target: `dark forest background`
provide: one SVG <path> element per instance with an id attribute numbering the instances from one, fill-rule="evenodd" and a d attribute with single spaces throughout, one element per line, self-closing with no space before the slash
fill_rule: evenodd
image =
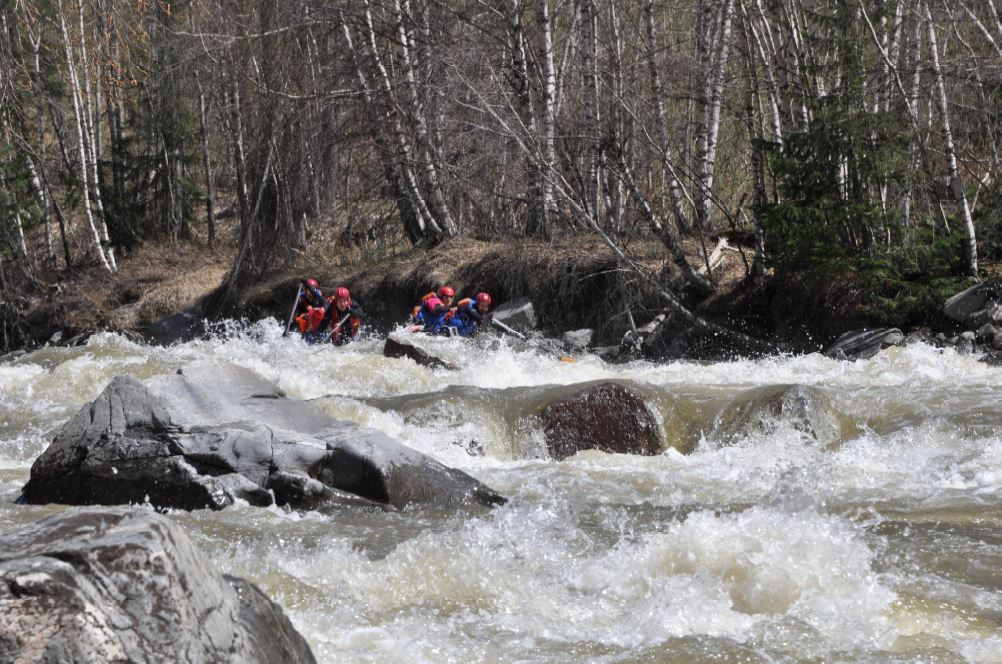
<path id="1" fill-rule="evenodd" d="M 201 242 L 227 256 L 228 272 L 216 301 L 305 251 L 326 252 L 364 243 L 434 246 L 455 237 L 483 239 L 599 237 L 628 270 L 643 271 L 632 259 L 631 242 L 659 243 L 672 271 L 649 275 L 668 305 L 684 309 L 684 298 L 714 293 L 713 252 L 738 247 L 749 283 L 777 275 L 800 275 L 823 284 L 855 279 L 903 300 L 934 299 L 997 260 L 1002 249 L 999 142 L 1002 119 L 1002 22 L 993 0 L 630 0 L 259 0 L 188 2 L 156 0 L 1 0 L 0 7 L 0 289 L 6 295 L 51 285 L 69 270 L 96 265 L 114 273 L 119 259 L 144 243 Z"/>

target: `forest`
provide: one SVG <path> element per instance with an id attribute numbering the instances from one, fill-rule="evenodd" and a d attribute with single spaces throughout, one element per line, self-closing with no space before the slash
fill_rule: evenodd
<path id="1" fill-rule="evenodd" d="M 855 283 L 914 318 L 972 277 L 988 275 L 1002 250 L 999 141 L 1002 119 L 1002 21 L 993 0 L 493 0 L 206 0 L 4 0 L 0 5 L 0 288 L 4 296 L 44 291 L 81 268 L 116 272 L 119 261 L 142 244 L 201 243 L 230 261 L 213 304 L 221 312 L 234 291 L 308 250 L 324 253 L 364 243 L 434 248 L 459 237 L 501 242 L 592 237 L 610 248 L 624 271 L 651 287 L 665 308 L 697 321 L 691 305 L 715 292 L 714 259 L 724 250 L 739 256 L 749 285 L 793 275 L 816 284 Z M 654 271 L 634 259 L 634 247 L 653 243 L 663 252 L 665 269 Z"/>

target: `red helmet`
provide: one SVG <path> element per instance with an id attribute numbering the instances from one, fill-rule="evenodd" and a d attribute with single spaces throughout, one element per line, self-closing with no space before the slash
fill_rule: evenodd
<path id="1" fill-rule="evenodd" d="M 337 288 L 335 292 L 335 299 L 350 299 L 350 293 L 347 288 L 342 286 Z"/>
<path id="2" fill-rule="evenodd" d="M 455 295 L 455 291 L 452 287 L 448 286 L 444 286 L 439 289 L 437 293 L 440 298 L 444 297 L 448 297 L 453 298 Z"/>
<path id="3" fill-rule="evenodd" d="M 481 292 L 476 295 L 476 300 L 477 304 L 483 303 L 489 306 L 492 302 L 492 298 L 489 294 L 485 292 Z"/>
<path id="4" fill-rule="evenodd" d="M 319 290 L 319 284 L 316 279 L 310 278 L 305 281 L 305 285 L 310 288 L 315 290 Z"/>

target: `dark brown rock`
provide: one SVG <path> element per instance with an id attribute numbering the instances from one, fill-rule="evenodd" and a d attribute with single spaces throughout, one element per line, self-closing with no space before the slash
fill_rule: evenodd
<path id="1" fill-rule="evenodd" d="M 552 457 L 559 460 L 569 457 L 581 450 L 594 449 L 610 453 L 654 455 L 661 451 L 662 444 L 657 423 L 643 400 L 628 388 L 615 383 L 601 383 L 549 404 L 541 412 L 547 446 Z"/>

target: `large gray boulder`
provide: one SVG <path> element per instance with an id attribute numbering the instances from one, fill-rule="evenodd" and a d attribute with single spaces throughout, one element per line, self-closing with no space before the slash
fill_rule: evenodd
<path id="1" fill-rule="evenodd" d="M 594 330 L 587 328 L 577 330 L 567 331 L 562 335 L 562 341 L 565 346 L 572 350 L 583 350 L 591 345 L 594 334 Z"/>
<path id="2" fill-rule="evenodd" d="M 881 328 L 873 330 L 850 331 L 839 337 L 836 342 L 824 351 L 824 355 L 837 359 L 844 359 L 848 360 L 865 359 L 872 357 L 885 348 L 902 345 L 906 339 L 904 335 L 898 328 Z"/>
<path id="3" fill-rule="evenodd" d="M 120 504 L 148 502 L 157 507 L 222 509 L 240 498 L 254 505 L 286 504 L 299 509 L 331 509 L 349 506 L 403 507 L 408 505 L 448 507 L 464 504 L 496 505 L 505 499 L 473 478 L 405 446 L 378 431 L 335 420 L 308 402 L 289 399 L 274 385 L 237 366 L 200 361 L 184 367 L 180 373 L 153 386 L 157 393 L 130 376 L 115 377 L 98 398 L 79 412 L 34 463 L 20 500 L 27 503 Z"/>
<path id="4" fill-rule="evenodd" d="M 608 382 L 590 385 L 566 397 L 551 402 L 542 409 L 541 414 L 547 447 L 552 457 L 559 460 L 569 457 L 581 450 L 594 449 L 610 453 L 654 455 L 661 451 L 662 443 L 658 424 L 643 399 L 626 386 Z"/>
<path id="5" fill-rule="evenodd" d="M 90 508 L 69 510 L 0 536 L 0 662 L 156 662 L 311 663 L 315 661 L 308 645 L 280 608 L 249 581 L 222 575 L 176 524 L 152 511 L 130 508 Z"/>
<path id="6" fill-rule="evenodd" d="M 945 301 L 943 310 L 944 314 L 953 320 L 963 323 L 968 323 L 971 317 L 989 307 L 998 300 L 1002 300 L 1002 281 L 994 279 L 980 283 L 954 295 Z M 989 321 L 982 319 L 979 325 Z"/>
<path id="7" fill-rule="evenodd" d="M 527 298 L 521 298 L 503 303 L 493 311 L 493 319 L 520 331 L 536 329 L 538 325 L 538 319 L 532 302 Z"/>

